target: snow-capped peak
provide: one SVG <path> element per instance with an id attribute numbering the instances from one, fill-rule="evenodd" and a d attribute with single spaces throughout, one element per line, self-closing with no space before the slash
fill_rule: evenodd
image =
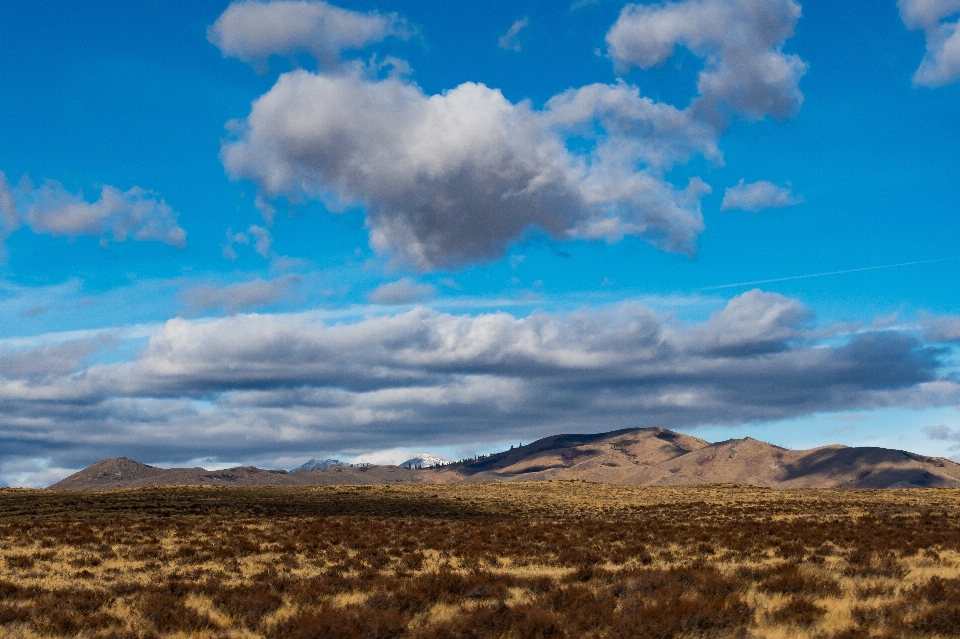
<path id="1" fill-rule="evenodd" d="M 310 460 L 299 466 L 291 470 L 290 472 L 294 472 L 305 471 L 315 469 L 323 469 L 343 465 L 343 463 L 338 460 L 332 459 L 327 459 L 319 461 L 312 457 Z"/>
<path id="2" fill-rule="evenodd" d="M 429 468 L 429 467 L 446 465 L 451 463 L 453 463 L 445 459 L 426 453 L 420 453 L 400 464 L 401 467 L 414 468 Z"/>

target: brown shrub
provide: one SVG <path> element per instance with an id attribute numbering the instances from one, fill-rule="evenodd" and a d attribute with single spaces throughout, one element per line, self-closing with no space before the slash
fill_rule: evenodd
<path id="1" fill-rule="evenodd" d="M 5 563 L 9 568 L 17 570 L 23 570 L 32 568 L 35 563 L 34 557 L 29 555 L 10 555 L 5 558 Z"/>
<path id="2" fill-rule="evenodd" d="M 960 636 L 960 602 L 956 599 L 936 605 L 918 614 L 912 622 L 903 625 L 915 633 L 926 635 L 936 635 L 946 637 L 953 637 Z"/>
<path id="3" fill-rule="evenodd" d="M 157 591 L 150 591 L 142 595 L 139 605 L 139 609 L 143 618 L 152 625 L 157 632 L 166 633 L 181 631 L 198 631 L 206 629 L 212 625 L 208 616 L 186 606 L 182 599 L 176 595 L 169 592 Z"/>
<path id="4" fill-rule="evenodd" d="M 818 578 L 803 574 L 798 565 L 793 563 L 783 563 L 768 568 L 739 570 L 738 574 L 742 578 L 757 582 L 759 589 L 767 592 L 788 595 L 810 594 L 819 596 L 840 594 L 839 584 L 834 580 L 830 579 Z"/>
<path id="5" fill-rule="evenodd" d="M 813 601 L 806 597 L 802 596 L 793 596 L 786 604 L 770 613 L 770 619 L 777 623 L 807 627 L 812 625 L 821 619 L 827 610 L 817 605 Z"/>
<path id="6" fill-rule="evenodd" d="M 486 639 L 492 637 L 502 637 L 506 639 L 563 639 L 570 636 L 562 620 L 557 614 L 532 604 L 523 604 L 512 608 L 501 603 L 494 606 L 484 606 L 462 613 L 457 619 L 440 623 L 428 629 L 420 635 L 421 639 Z"/>
<path id="7" fill-rule="evenodd" d="M 283 602 L 282 596 L 271 588 L 269 584 L 255 582 L 251 584 L 217 588 L 212 592 L 211 597 L 215 605 L 247 628 L 253 629 L 257 627 L 264 616 L 279 608 Z"/>
<path id="8" fill-rule="evenodd" d="M 399 636 L 404 632 L 406 625 L 404 618 L 395 610 L 370 609 L 360 606 L 348 606 L 342 609 L 336 609 L 325 603 L 317 608 L 307 611 L 302 611 L 276 624 L 266 632 L 267 639 L 327 639 L 331 638 L 344 639 L 392 639 Z"/>

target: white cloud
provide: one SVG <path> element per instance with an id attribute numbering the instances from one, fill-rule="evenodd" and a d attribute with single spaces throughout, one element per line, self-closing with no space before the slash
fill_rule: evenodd
<path id="1" fill-rule="evenodd" d="M 687 335 L 688 348 L 692 351 L 722 355 L 743 355 L 776 352 L 788 349 L 792 340 L 805 337 L 803 331 L 798 331 L 812 316 L 811 311 L 796 300 L 754 289 L 731 300 L 724 309 L 714 314 L 709 321 L 690 330 Z"/>
<path id="2" fill-rule="evenodd" d="M 937 25 L 943 19 L 960 12 L 960 0 L 898 0 L 897 4 L 903 21 L 908 28 L 915 29 L 926 28 Z"/>
<path id="3" fill-rule="evenodd" d="M 553 97 L 547 102 L 544 117 L 548 124 L 581 137 L 596 138 L 602 142 L 601 154 L 619 156 L 626 162 L 641 163 L 664 170 L 685 163 L 698 154 L 716 162 L 723 161 L 718 145 L 717 132 L 711 125 L 695 118 L 691 112 L 641 96 L 639 88 L 620 81 L 613 85 L 593 84 L 565 91 Z M 606 136 L 599 136 L 595 129 L 599 123 Z"/>
<path id="4" fill-rule="evenodd" d="M 405 304 L 424 301 L 431 298 L 437 293 L 432 285 L 415 282 L 408 278 L 403 278 L 397 281 L 381 285 L 369 295 L 370 302 L 380 304 Z"/>
<path id="5" fill-rule="evenodd" d="M 22 178 L 16 187 L 11 189 L 4 173 L 0 170 L 0 261 L 6 257 L 5 240 L 25 221 L 35 233 L 69 237 L 88 236 L 99 237 L 104 246 L 110 241 L 123 242 L 132 237 L 136 241 L 160 241 L 182 249 L 186 244 L 186 233 L 177 223 L 178 214 L 154 193 L 137 187 L 124 192 L 110 185 L 102 187 L 99 200 L 91 203 L 85 200 L 82 193 L 76 195 L 69 192 L 58 182 L 48 181 L 36 188 L 27 177 Z"/>
<path id="6" fill-rule="evenodd" d="M 410 30 L 397 14 L 364 13 L 343 9 L 321 1 L 305 0 L 295 1 L 277 0 L 270 2 L 245 0 L 231 3 L 224 12 L 208 30 L 208 39 L 227 57 L 235 57 L 247 62 L 262 63 L 272 54 L 289 55 L 299 52 L 309 53 L 326 65 L 336 64 L 342 51 L 363 48 L 391 36 L 408 37 Z"/>
<path id="7" fill-rule="evenodd" d="M 44 488 L 82 469 L 78 467 L 51 467 L 49 458 L 25 458 L 9 460 L 0 467 L 0 486 L 12 486 L 38 488 Z"/>
<path id="8" fill-rule="evenodd" d="M 177 223 L 177 213 L 152 192 L 136 187 L 124 192 L 110 185 L 102 187 L 99 199 L 91 203 L 85 200 L 82 194 L 71 194 L 59 182 L 47 181 L 37 188 L 25 177 L 12 192 L 20 216 L 35 233 L 72 237 L 85 236 L 100 237 L 103 245 L 110 241 L 123 242 L 130 238 L 139 241 L 159 241 L 182 249 L 186 244 L 186 233 Z"/>
<path id="9" fill-rule="evenodd" d="M 755 212 L 769 208 L 782 208 L 795 205 L 803 202 L 802 196 L 794 194 L 790 186 L 779 186 L 768 181 L 762 181 L 746 184 L 742 178 L 737 185 L 727 188 L 721 206 L 721 210 L 730 210 L 737 209 Z"/>
<path id="10" fill-rule="evenodd" d="M 519 52 L 522 48 L 518 36 L 520 31 L 529 25 L 529 18 L 523 18 L 514 22 L 506 33 L 499 38 L 498 43 L 499 48 L 505 50 Z"/>
<path id="11" fill-rule="evenodd" d="M 954 82 L 960 78 L 960 20 L 944 20 L 960 12 L 960 0 L 897 0 L 903 22 L 911 30 L 924 30 L 927 43 L 925 55 L 913 77 L 913 82 L 918 86 L 937 87 Z"/>
<path id="12" fill-rule="evenodd" d="M 624 235 L 637 235 L 666 250 L 691 253 L 702 226 L 700 199 L 709 189 L 696 178 L 682 191 L 664 180 L 660 165 L 637 169 L 644 159 L 675 158 L 691 149 L 712 148 L 709 142 L 665 139 L 704 132 L 670 107 L 658 109 L 633 96 L 635 114 L 602 104 L 598 110 L 612 113 L 608 123 L 627 127 L 633 118 L 641 118 L 629 136 L 610 131 L 590 156 L 571 155 L 558 128 L 587 125 L 568 113 L 570 98 L 557 99 L 551 106 L 566 107 L 563 117 L 533 110 L 528 103 L 510 104 L 498 90 L 470 82 L 438 95 L 426 95 L 416 86 L 396 77 L 373 81 L 358 71 L 329 76 L 297 71 L 282 75 L 274 87 L 257 101 L 234 141 L 226 142 L 221 157 L 232 176 L 253 179 L 268 195 L 305 195 L 323 198 L 335 206 L 365 204 L 373 247 L 401 257 L 422 270 L 502 257 L 508 245 L 533 227 L 559 238 L 581 237 L 618 240 Z M 649 150 L 651 136 L 662 136 L 664 149 L 657 154 Z M 631 93 L 620 85 L 606 88 L 611 93 Z"/>
<path id="13" fill-rule="evenodd" d="M 672 55 L 677 44 L 684 46 L 705 60 L 705 66 L 699 77 L 700 108 L 707 115 L 719 115 L 729 109 L 738 114 L 760 119 L 769 114 L 782 121 L 799 111 L 803 99 L 798 84 L 807 67 L 798 56 L 781 52 L 784 42 L 792 36 L 801 12 L 800 5 L 793 0 L 685 0 L 643 5 L 627 5 L 607 35 L 607 42 L 611 56 L 623 72 L 634 66 L 646 69 L 662 64 Z"/>

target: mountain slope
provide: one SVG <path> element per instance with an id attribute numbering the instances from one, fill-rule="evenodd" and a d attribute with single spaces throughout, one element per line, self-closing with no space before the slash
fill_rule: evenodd
<path id="1" fill-rule="evenodd" d="M 545 438 L 524 446 L 476 460 L 459 463 L 434 471 L 438 482 L 465 481 L 477 482 L 566 480 L 577 479 L 609 483 L 645 485 L 659 478 L 662 473 L 651 469 L 662 463 L 708 446 L 708 441 L 660 428 L 628 429 L 590 435 L 559 435 Z"/>

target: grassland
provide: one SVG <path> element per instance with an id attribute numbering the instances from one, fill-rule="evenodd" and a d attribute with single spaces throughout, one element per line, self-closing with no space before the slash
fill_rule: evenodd
<path id="1" fill-rule="evenodd" d="M 109 491 L 60 491 L 0 490 L 0 636 L 129 638 L 178 637 L 354 638 L 546 638 L 821 637 L 825 638 L 960 637 L 960 490 L 847 491 L 833 490 L 780 491 L 726 486 L 667 488 L 640 488 L 568 482 L 522 484 L 201 488 L 183 487 Z"/>

